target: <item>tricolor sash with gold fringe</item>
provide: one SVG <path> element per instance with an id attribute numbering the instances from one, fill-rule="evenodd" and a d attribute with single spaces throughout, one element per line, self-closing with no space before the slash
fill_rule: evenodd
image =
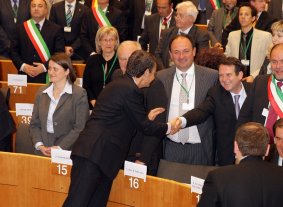
<path id="1" fill-rule="evenodd" d="M 111 24 L 106 15 L 103 11 L 99 6 L 98 4 L 98 0 L 93 0 L 92 3 L 92 8 L 91 6 L 93 14 L 100 27 L 107 26 L 111 26 Z"/>
<path id="2" fill-rule="evenodd" d="M 275 81 L 275 77 L 272 75 L 271 75 L 268 81 L 268 98 L 270 103 L 274 109 L 277 115 L 281 118 L 283 118 L 283 94 L 281 90 L 277 85 Z"/>

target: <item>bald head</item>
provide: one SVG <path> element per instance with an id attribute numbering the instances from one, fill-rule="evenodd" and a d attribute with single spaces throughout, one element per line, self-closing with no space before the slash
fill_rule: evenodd
<path id="1" fill-rule="evenodd" d="M 120 67 L 121 71 L 122 69 L 123 74 L 125 74 L 128 60 L 132 53 L 137 50 L 141 50 L 141 46 L 138 42 L 134 41 L 123 41 L 118 48 L 117 53 L 119 61 Z"/>

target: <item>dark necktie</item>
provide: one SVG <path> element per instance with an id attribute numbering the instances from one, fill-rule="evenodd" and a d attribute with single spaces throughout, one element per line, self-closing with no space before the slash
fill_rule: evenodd
<path id="1" fill-rule="evenodd" d="M 41 24 L 37 23 L 35 24 L 38 30 L 40 31 L 40 25 Z"/>
<path id="2" fill-rule="evenodd" d="M 240 51 L 240 61 L 242 59 L 246 59 L 246 52 L 245 54 L 246 50 L 246 42 L 247 34 L 243 34 L 242 37 Z"/>
<path id="3" fill-rule="evenodd" d="M 72 18 L 72 9 L 71 11 L 72 5 L 69 4 L 67 5 L 68 9 L 66 13 L 66 23 L 68 27 L 70 26 Z"/>
<path id="4" fill-rule="evenodd" d="M 17 14 L 18 8 L 17 1 L 19 0 L 13 0 L 13 8 L 12 6 L 14 14 L 14 18 L 17 18 Z"/>
<path id="5" fill-rule="evenodd" d="M 270 103 L 269 111 L 266 122 L 266 127 L 269 133 L 270 137 L 270 143 L 273 143 L 274 142 L 273 137 L 274 139 L 273 126 L 276 121 L 278 116 L 276 112 Z M 277 86 L 281 89 L 281 87 L 283 84 L 283 82 L 277 82 Z"/>
<path id="6" fill-rule="evenodd" d="M 235 109 L 236 117 L 238 120 L 239 111 L 240 113 L 240 108 L 239 101 L 240 95 L 236 95 L 234 96 L 235 104 Z"/>

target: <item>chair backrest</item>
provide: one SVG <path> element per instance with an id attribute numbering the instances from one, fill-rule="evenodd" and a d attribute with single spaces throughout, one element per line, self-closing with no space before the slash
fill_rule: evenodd
<path id="1" fill-rule="evenodd" d="M 35 150 L 32 142 L 31 139 L 29 132 L 29 125 L 27 124 L 19 123 L 18 127 L 17 128 L 16 137 L 15 148 L 15 152 L 22 153 L 30 154 L 34 154 L 34 150 Z"/>
<path id="2" fill-rule="evenodd" d="M 194 176 L 199 178 L 206 179 L 208 172 L 217 168 L 216 166 L 210 166 L 196 165 L 192 165 L 180 163 L 171 162 L 166 160 L 161 159 L 159 165 L 157 176 L 158 177 L 174 180 L 179 182 L 191 184 L 191 176 Z"/>
<path id="3" fill-rule="evenodd" d="M 5 101 L 7 105 L 7 107 L 9 107 L 9 103 L 10 93 L 10 88 L 8 87 L 2 87 L 1 89 L 0 87 L 0 91 L 3 95 Z"/>

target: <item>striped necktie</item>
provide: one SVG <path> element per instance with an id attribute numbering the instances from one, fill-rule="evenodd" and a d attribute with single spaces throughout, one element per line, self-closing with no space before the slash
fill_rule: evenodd
<path id="1" fill-rule="evenodd" d="M 72 9 L 71 11 L 72 5 L 70 4 L 67 5 L 68 9 L 66 15 L 66 23 L 68 27 L 70 26 L 72 18 Z"/>

